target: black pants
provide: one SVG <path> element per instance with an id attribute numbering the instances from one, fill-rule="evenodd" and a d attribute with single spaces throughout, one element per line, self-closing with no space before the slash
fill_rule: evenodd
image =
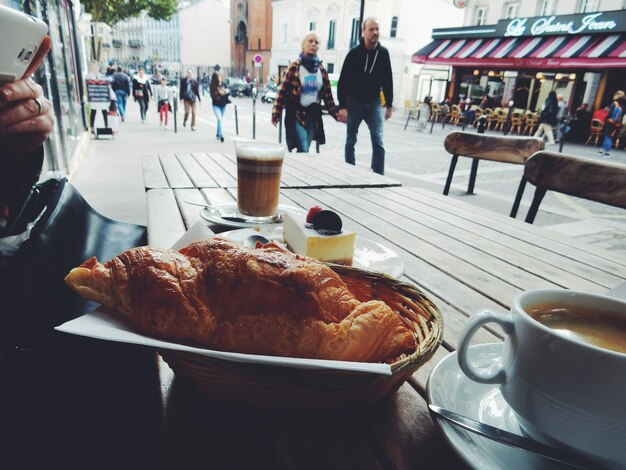
<path id="1" fill-rule="evenodd" d="M 94 126 L 97 110 L 92 109 L 90 113 L 90 126 L 93 131 Z M 108 127 L 108 114 L 107 110 L 102 110 L 102 113 L 104 120 L 105 127 Z"/>

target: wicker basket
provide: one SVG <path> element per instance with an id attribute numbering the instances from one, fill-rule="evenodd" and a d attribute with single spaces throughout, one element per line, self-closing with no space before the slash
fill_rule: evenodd
<path id="1" fill-rule="evenodd" d="M 257 409 L 288 411 L 309 411 L 338 409 L 371 403 L 396 390 L 423 364 L 430 359 L 442 340 L 443 328 L 440 312 L 430 300 L 414 286 L 390 278 L 386 276 L 350 267 L 331 265 L 359 300 L 364 301 L 375 299 L 383 300 L 400 315 L 407 326 L 414 331 L 418 346 L 414 353 L 397 358 L 391 364 L 392 375 L 388 376 L 368 373 L 333 370 L 299 369 L 268 365 L 238 363 L 194 354 L 168 350 L 159 351 L 163 358 L 170 366 L 178 377 L 188 380 L 206 396 L 212 399 L 239 404 Z"/>

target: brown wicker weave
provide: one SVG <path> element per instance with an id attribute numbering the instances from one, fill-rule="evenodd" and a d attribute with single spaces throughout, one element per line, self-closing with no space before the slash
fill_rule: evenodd
<path id="1" fill-rule="evenodd" d="M 276 410 L 307 411 L 339 409 L 371 403 L 398 389 L 419 367 L 430 359 L 442 341 L 443 329 L 441 314 L 435 305 L 414 286 L 383 275 L 345 266 L 331 265 L 358 299 L 364 301 L 375 299 L 383 300 L 395 311 L 400 314 L 406 325 L 413 330 L 418 344 L 416 352 L 391 360 L 392 375 L 388 376 L 368 373 L 333 370 L 299 369 L 276 366 L 240 363 L 171 350 L 160 350 L 161 355 L 178 376 L 194 384 L 203 394 L 212 399 L 235 403 L 259 409 Z"/>

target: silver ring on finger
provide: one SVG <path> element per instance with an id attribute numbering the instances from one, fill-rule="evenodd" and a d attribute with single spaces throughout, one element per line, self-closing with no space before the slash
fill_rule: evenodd
<path id="1" fill-rule="evenodd" d="M 38 107 L 38 112 L 35 114 L 38 116 L 42 113 L 43 105 L 41 98 L 37 97 L 39 98 L 33 98 Z"/>

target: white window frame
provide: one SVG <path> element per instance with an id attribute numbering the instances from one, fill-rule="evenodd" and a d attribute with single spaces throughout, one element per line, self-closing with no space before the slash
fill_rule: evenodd
<path id="1" fill-rule="evenodd" d="M 488 6 L 477 6 L 475 7 L 474 18 L 474 25 L 478 26 L 483 25 L 484 25 L 486 20 Z"/>
<path id="2" fill-rule="evenodd" d="M 390 38 L 396 38 L 397 36 L 398 27 L 399 21 L 399 17 L 397 16 L 393 16 L 391 21 L 390 30 Z M 395 22 L 395 26 L 394 28 L 394 24 Z"/>
<path id="3" fill-rule="evenodd" d="M 281 44 L 287 44 L 288 40 L 288 23 L 285 21 L 281 23 L 280 28 L 280 40 Z"/>
<path id="4" fill-rule="evenodd" d="M 537 16 L 550 16 L 555 13 L 556 7 L 556 0 L 538 0 Z"/>
<path id="5" fill-rule="evenodd" d="M 580 0 L 579 13 L 597 12 L 599 8 L 599 0 Z"/>
<path id="6" fill-rule="evenodd" d="M 328 23 L 327 50 L 332 50 L 336 48 L 337 30 L 337 19 L 329 19 Z"/>
<path id="7" fill-rule="evenodd" d="M 315 20 L 311 20 L 310 22 L 309 20 L 308 30 L 311 31 L 316 31 L 317 23 Z"/>
<path id="8" fill-rule="evenodd" d="M 514 1 L 516 2 L 506 2 L 504 5 L 503 19 L 512 19 L 517 17 L 520 4 L 518 1 Z"/>
<path id="9" fill-rule="evenodd" d="M 351 19 L 351 30 L 350 43 L 350 47 L 353 47 L 357 45 L 361 36 L 361 29 L 358 16 Z"/>

